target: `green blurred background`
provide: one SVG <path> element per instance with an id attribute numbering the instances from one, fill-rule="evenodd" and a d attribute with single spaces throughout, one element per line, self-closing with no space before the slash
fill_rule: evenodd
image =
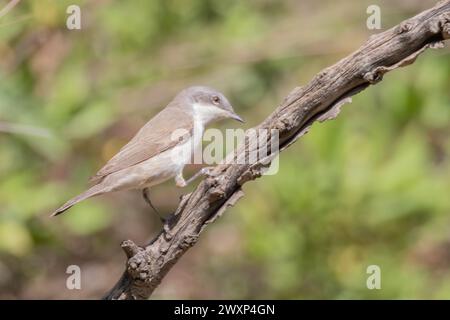
<path id="1" fill-rule="evenodd" d="M 250 127 L 262 121 L 293 87 L 307 83 L 317 72 L 358 48 L 370 35 L 379 32 L 366 29 L 367 7 L 374 3 L 382 8 L 382 31 L 435 4 L 431 0 L 361 1 L 265 0 L 245 1 L 221 0 L 83 1 L 42 0 L 21 2 L 0 21 L 0 157 L 0 298 L 98 298 L 111 288 L 123 271 L 125 258 L 119 245 L 126 238 L 143 245 L 159 231 L 161 224 L 136 191 L 108 195 L 86 201 L 59 218 L 49 219 L 49 212 L 85 188 L 88 180 L 142 125 L 184 87 L 197 84 L 209 85 L 223 91 Z M 313 130 L 280 156 L 280 172 L 245 185 L 246 196 L 203 234 L 198 244 L 181 259 L 155 292 L 153 298 L 284 298 L 288 299 L 399 298 L 450 298 L 450 63 L 448 49 L 427 52 L 413 65 L 388 74 L 383 82 L 357 95 L 335 121 L 314 125 Z M 179 196 L 190 189 L 177 189 L 172 181 L 153 189 L 152 200 L 161 211 L 168 214 L 176 208 Z M 66 9 L 69 4 L 79 4 L 82 11 L 82 30 L 68 31 L 65 26 Z M 82 290 L 66 290 L 66 267 L 73 264 L 82 267 Z M 381 266 L 381 290 L 366 289 L 366 268 L 373 264 Z M 8 132 L 12 123 L 19 132 Z M 227 121 L 220 128 L 236 126 Z M 0 0 L 0 8 L 8 2 Z"/>

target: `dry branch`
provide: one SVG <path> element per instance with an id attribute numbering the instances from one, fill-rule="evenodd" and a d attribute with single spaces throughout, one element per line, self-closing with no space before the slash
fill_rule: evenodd
<path id="1" fill-rule="evenodd" d="M 392 70 L 413 63 L 417 56 L 429 48 L 443 47 L 443 40 L 450 39 L 450 0 L 440 2 L 435 7 L 417 15 L 382 33 L 372 36 L 363 46 L 347 57 L 318 73 L 307 86 L 295 88 L 269 117 L 262 122 L 256 129 L 279 130 L 280 150 L 283 150 L 303 135 L 316 120 L 322 121 L 336 117 L 343 103 L 351 101 L 350 97 L 363 90 L 370 85 L 381 81 L 384 74 Z M 203 180 L 193 192 L 183 197 L 178 208 L 155 239 L 145 247 L 139 247 L 129 240 L 123 242 L 122 246 L 127 256 L 126 270 L 114 288 L 106 295 L 105 299 L 147 299 L 171 268 L 184 253 L 197 242 L 198 237 L 207 225 L 219 217 L 228 207 L 233 205 L 243 196 L 242 185 L 261 176 L 264 165 L 260 164 L 220 164 L 214 168 L 214 176 Z M 238 156 L 246 151 L 247 143 L 239 146 L 232 156 Z"/>

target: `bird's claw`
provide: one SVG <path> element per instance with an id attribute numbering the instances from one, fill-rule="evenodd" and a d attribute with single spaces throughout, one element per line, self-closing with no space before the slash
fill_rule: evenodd
<path id="1" fill-rule="evenodd" d="M 214 167 L 205 167 L 200 170 L 201 174 L 202 175 L 208 177 L 214 177 L 218 174 L 213 173 L 213 171 Z"/>

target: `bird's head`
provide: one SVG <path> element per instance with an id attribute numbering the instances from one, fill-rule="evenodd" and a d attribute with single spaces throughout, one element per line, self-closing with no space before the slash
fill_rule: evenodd
<path id="1" fill-rule="evenodd" d="M 216 90 L 205 86 L 194 86 L 184 90 L 179 94 L 190 100 L 194 117 L 196 117 L 205 124 L 216 121 L 229 118 L 242 122 L 245 122 L 240 116 L 236 114 L 227 98 L 223 94 Z"/>

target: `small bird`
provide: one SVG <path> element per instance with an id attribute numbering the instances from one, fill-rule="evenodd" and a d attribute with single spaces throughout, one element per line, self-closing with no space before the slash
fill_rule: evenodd
<path id="1" fill-rule="evenodd" d="M 89 189 L 68 201 L 54 212 L 52 216 L 59 215 L 81 201 L 96 196 L 110 192 L 134 189 L 141 189 L 146 202 L 156 211 L 149 198 L 149 188 L 175 177 L 176 186 L 184 187 L 200 175 L 208 174 L 208 170 L 201 170 L 192 177 L 186 181 L 183 177 L 183 167 L 190 162 L 195 148 L 201 147 L 203 133 L 207 125 L 218 120 L 229 118 L 244 122 L 234 111 L 231 105 L 225 96 L 216 90 L 205 86 L 194 86 L 183 90 L 161 111 L 144 125 L 131 140 L 94 175 L 90 180 L 93 184 Z M 187 133 L 182 137 L 175 140 L 173 135 L 175 131 Z"/>

